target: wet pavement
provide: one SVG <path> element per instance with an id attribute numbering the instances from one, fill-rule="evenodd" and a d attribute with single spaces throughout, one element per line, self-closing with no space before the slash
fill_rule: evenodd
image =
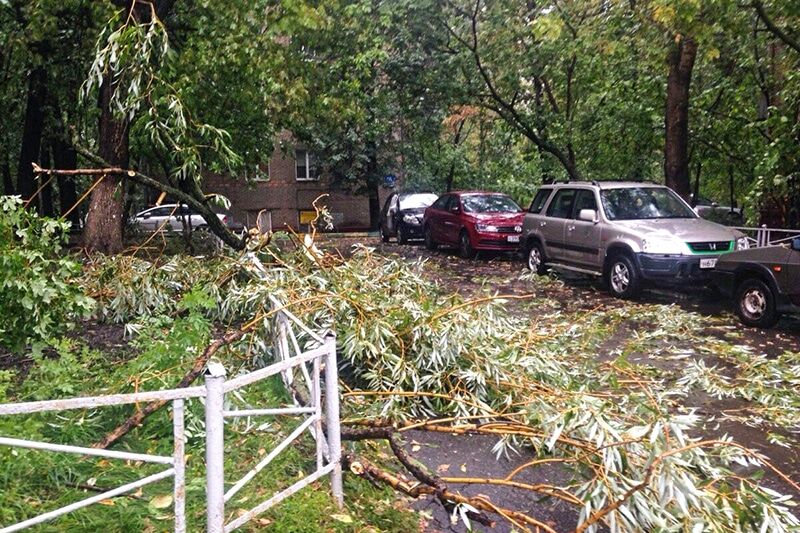
<path id="1" fill-rule="evenodd" d="M 374 247 L 378 253 L 426 263 L 425 275 L 438 283 L 443 293 L 458 293 L 467 298 L 489 294 L 532 295 L 531 299 L 508 300 L 507 308 L 510 313 L 546 318 L 554 313 L 577 313 L 620 308 L 627 304 L 604 292 L 599 279 L 567 273 L 556 273 L 551 282 L 536 285 L 521 277 L 525 270 L 521 259 L 514 254 L 482 253 L 470 260 L 459 259 L 454 250 L 427 251 L 420 243 L 401 245 L 364 237 L 322 244 L 327 247 L 332 245 L 345 255 L 350 244 L 359 243 Z M 789 351 L 800 355 L 800 317 L 784 317 L 774 328 L 763 330 L 743 327 L 731 310 L 731 304 L 714 290 L 702 287 L 645 290 L 637 302 L 641 304 L 666 305 L 675 304 L 686 311 L 708 317 L 708 325 L 703 334 L 772 358 Z M 515 467 L 531 458 L 526 452 L 516 457 L 496 459 L 492 449 L 497 439 L 489 436 L 456 436 L 444 433 L 419 432 L 409 436 L 406 445 L 410 452 L 433 471 L 456 477 L 503 477 Z M 800 435 L 764 427 L 753 427 L 750 421 L 730 417 L 708 423 L 697 436 L 712 438 L 728 435 L 733 436 L 736 442 L 765 453 L 776 466 L 800 483 Z M 529 492 L 503 486 L 449 484 L 449 488 L 471 495 L 485 494 L 497 505 L 529 513 L 559 531 L 574 530 L 578 514 L 570 505 L 551 499 L 536 501 Z M 698 413 L 713 419 L 720 413 L 747 412 L 748 402 L 732 399 L 719 400 L 701 391 L 690 394 L 684 401 L 684 406 L 698 409 Z M 659 326 L 654 322 L 630 320 L 624 323 L 596 349 L 599 361 L 614 359 L 617 348 L 627 339 Z M 425 531 L 465 531 L 465 527 L 436 501 L 429 498 L 413 504 L 426 515 Z M 566 483 L 570 476 L 555 466 L 535 473 L 524 472 L 518 480 L 527 482 Z M 645 352 L 632 355 L 631 362 L 648 365 L 667 371 L 680 369 L 685 363 L 680 360 L 652 358 Z M 768 442 L 766 429 L 777 431 L 793 441 L 794 445 L 787 448 Z M 785 483 L 768 473 L 763 480 L 766 485 L 786 493 L 794 492 Z M 475 531 L 512 531 L 509 522 L 499 519 L 494 529 L 472 523 Z M 673 348 L 694 352 L 690 339 L 685 346 Z"/>

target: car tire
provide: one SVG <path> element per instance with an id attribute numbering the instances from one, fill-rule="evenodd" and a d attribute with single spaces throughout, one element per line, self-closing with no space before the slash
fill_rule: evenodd
<path id="1" fill-rule="evenodd" d="M 545 257 L 541 246 L 538 242 L 534 241 L 526 247 L 525 259 L 528 269 L 541 276 L 547 272 L 547 268 L 545 264 Z"/>
<path id="2" fill-rule="evenodd" d="M 426 226 L 424 232 L 424 239 L 426 250 L 433 251 L 437 249 L 438 245 L 433 238 L 430 227 Z"/>
<path id="3" fill-rule="evenodd" d="M 769 286 L 760 279 L 748 278 L 739 283 L 735 292 L 735 302 L 737 315 L 744 324 L 753 327 L 768 328 L 776 324 L 780 317 L 775 304 L 775 297 Z"/>
<path id="4" fill-rule="evenodd" d="M 408 240 L 407 234 L 405 229 L 403 225 L 402 224 L 398 226 L 397 231 L 397 239 L 399 244 L 407 244 Z"/>
<path id="5" fill-rule="evenodd" d="M 383 243 L 388 243 L 390 238 L 389 237 L 385 232 L 382 225 L 381 225 L 379 229 L 380 237 Z"/>
<path id="6" fill-rule="evenodd" d="M 460 257 L 465 259 L 469 259 L 475 257 L 475 251 L 472 246 L 470 240 L 469 235 L 466 230 L 462 230 L 459 237 L 459 241 L 458 252 Z"/>
<path id="7" fill-rule="evenodd" d="M 632 260 L 628 255 L 621 254 L 610 257 L 606 270 L 606 280 L 609 291 L 616 297 L 626 299 L 631 299 L 637 297 L 641 290 L 641 277 Z"/>

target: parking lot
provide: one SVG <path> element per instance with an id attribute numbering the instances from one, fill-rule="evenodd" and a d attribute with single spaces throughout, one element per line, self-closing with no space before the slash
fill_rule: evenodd
<path id="1" fill-rule="evenodd" d="M 800 470 L 800 429 L 795 418 L 784 417 L 759 402 L 756 392 L 749 399 L 744 391 L 748 381 L 759 382 L 760 374 L 753 374 L 747 359 L 765 355 L 767 361 L 787 363 L 781 369 L 782 390 L 797 390 L 800 383 L 800 320 L 785 316 L 773 329 L 763 330 L 742 327 L 727 302 L 713 290 L 701 287 L 647 290 L 634 302 L 616 299 L 607 294 L 596 279 L 569 274 L 533 277 L 514 254 L 480 253 L 475 259 L 460 259 L 454 250 L 427 251 L 419 242 L 405 245 L 381 242 L 377 237 L 330 240 L 324 245 L 334 247 L 345 255 L 352 244 L 361 243 L 375 248 L 378 253 L 412 262 L 423 261 L 422 274 L 435 281 L 443 294 L 458 293 L 466 299 L 480 299 L 494 294 L 509 295 L 504 304 L 508 312 L 528 316 L 534 328 L 575 328 L 575 352 L 589 352 L 599 365 L 618 365 L 642 380 L 679 390 L 689 370 L 697 362 L 716 369 L 736 389 L 725 394 L 709 392 L 696 382 L 686 388 L 684 396 L 671 409 L 699 414 L 706 420 L 695 436 L 713 439 L 727 434 L 743 445 L 762 452 L 797 484 Z M 497 476 L 525 458 L 495 459 L 491 451 L 493 439 L 482 437 L 468 438 L 417 433 L 407 445 L 434 471 L 460 468 L 471 476 Z M 523 500 L 525 496 L 505 487 L 457 487 L 466 493 L 490 495 L 499 504 L 527 510 L 555 525 L 559 531 L 574 525 L 575 513 L 548 502 L 538 503 Z M 452 530 L 449 518 L 437 503 L 416 503 L 431 513 L 429 530 Z M 767 470 L 765 481 L 776 490 L 792 493 L 793 489 Z M 526 481 L 561 482 L 562 473 L 555 470 L 546 474 L 549 479 L 530 479 Z"/>

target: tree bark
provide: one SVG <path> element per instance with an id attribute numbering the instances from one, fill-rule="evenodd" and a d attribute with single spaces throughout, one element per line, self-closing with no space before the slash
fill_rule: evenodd
<path id="1" fill-rule="evenodd" d="M 126 174 L 108 174 L 92 193 L 86 223 L 83 234 L 83 245 L 87 250 L 111 254 L 120 252 L 123 248 L 123 240 L 126 181 Z M 100 111 L 98 132 L 99 144 L 99 156 L 111 167 L 129 168 L 129 121 L 127 117 L 116 116 L 110 105 L 112 97 L 117 88 L 113 72 L 105 72 L 98 100 Z M 137 23 L 148 21 L 152 15 L 150 9 L 151 3 L 142 2 L 138 4 L 132 0 L 112 0 L 116 5 L 125 8 L 127 12 L 133 15 Z M 163 0 L 154 4 L 158 18 L 166 17 L 174 4 L 174 0 Z"/>
<path id="2" fill-rule="evenodd" d="M 3 165 L 2 169 L 3 179 L 3 194 L 8 195 L 12 195 L 16 194 L 15 187 L 11 174 L 9 158 L 7 152 L 4 152 L 3 157 Z"/>
<path id="3" fill-rule="evenodd" d="M 62 170 L 73 170 L 77 168 L 77 153 L 71 145 L 56 137 L 52 142 L 53 162 L 55 168 Z M 77 202 L 77 190 L 73 177 L 58 174 L 57 181 L 59 193 L 59 212 L 62 216 L 70 210 Z M 77 209 L 73 209 L 66 218 L 71 222 L 74 228 L 78 228 L 80 221 L 80 215 Z"/>
<path id="4" fill-rule="evenodd" d="M 53 184 L 51 179 L 42 180 L 41 189 L 39 193 L 39 197 L 40 213 L 44 216 L 54 218 L 53 193 Z M 40 159 L 44 165 L 50 165 L 51 161 L 51 156 L 48 146 L 43 147 Z"/>
<path id="5" fill-rule="evenodd" d="M 44 108 L 46 99 L 47 83 L 47 71 L 41 66 L 37 66 L 30 73 L 28 79 L 28 88 L 26 108 L 17 174 L 17 188 L 22 197 L 26 200 L 30 198 L 36 190 L 35 177 L 33 172 L 32 163 L 39 162 L 42 136 L 44 125 Z"/>
<path id="6" fill-rule="evenodd" d="M 689 128 L 688 130 L 689 96 L 692 72 L 697 52 L 697 43 L 691 38 L 682 37 L 668 55 L 669 73 L 667 83 L 667 92 L 665 116 L 665 183 L 685 199 L 689 199 L 691 190 L 690 183 L 688 148 Z"/>
<path id="7" fill-rule="evenodd" d="M 123 174 L 108 174 L 95 189 L 91 196 L 86 225 L 83 235 L 83 246 L 89 250 L 109 254 L 119 253 L 123 248 L 123 219 L 125 188 L 125 178 Z M 105 75 L 100 91 L 99 101 L 100 115 L 98 132 L 99 138 L 99 156 L 113 166 L 127 169 L 129 162 L 129 123 L 125 117 L 115 117 L 110 105 L 111 97 L 116 89 L 116 85 L 110 73 Z"/>

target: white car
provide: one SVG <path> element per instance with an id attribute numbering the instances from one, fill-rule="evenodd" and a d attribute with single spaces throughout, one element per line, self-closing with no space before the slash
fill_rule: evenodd
<path id="1" fill-rule="evenodd" d="M 204 230 L 208 228 L 208 224 L 202 216 L 194 212 L 187 205 L 169 204 L 153 207 L 137 213 L 132 219 L 132 223 L 138 227 L 146 231 L 183 231 L 185 224 L 195 230 Z M 224 225 L 228 225 L 229 221 L 229 216 L 218 212 L 216 215 Z"/>

